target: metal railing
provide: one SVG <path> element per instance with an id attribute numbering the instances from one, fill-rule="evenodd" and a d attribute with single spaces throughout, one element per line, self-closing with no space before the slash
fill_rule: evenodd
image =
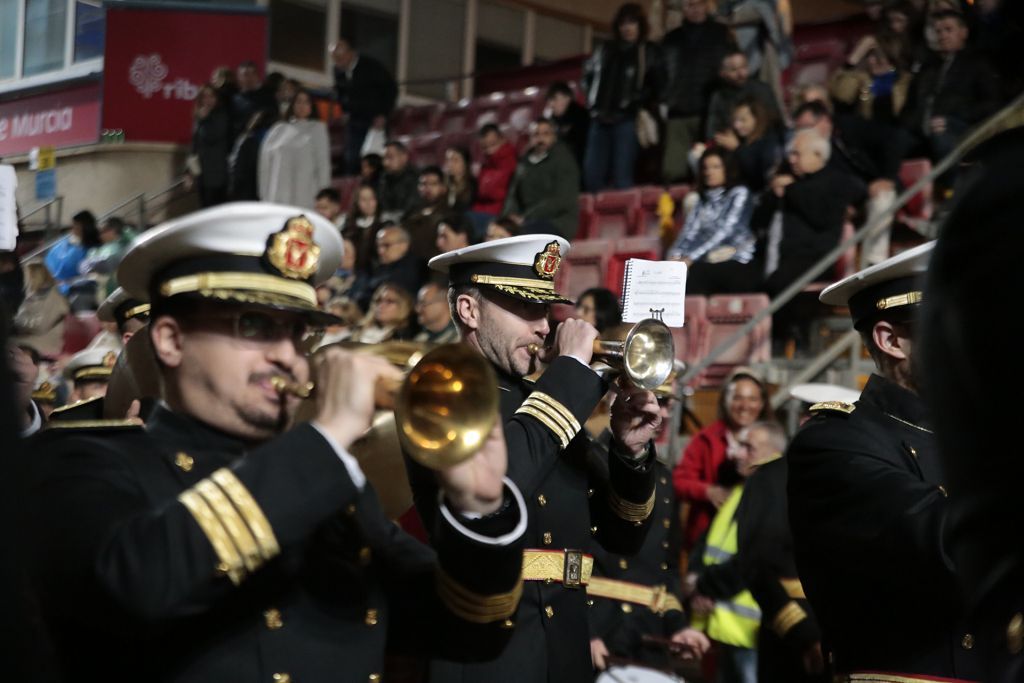
<path id="1" fill-rule="evenodd" d="M 33 208 L 27 212 L 19 215 L 19 222 L 22 227 L 22 232 L 26 233 L 33 232 L 44 232 L 44 242 L 55 226 L 58 230 L 62 223 L 63 205 L 63 196 L 57 196 Z M 28 219 L 40 213 L 43 213 L 43 221 L 41 230 L 31 229 L 24 229 L 34 223 Z"/>
<path id="2" fill-rule="evenodd" d="M 148 228 L 147 219 L 165 209 L 183 196 L 173 194 L 185 183 L 184 178 L 177 178 L 169 185 L 153 193 L 140 193 L 132 196 L 99 215 L 98 223 L 112 216 L 120 214 L 122 218 L 129 217 L 137 218 L 134 224 L 140 232 Z M 22 220 L 31 215 L 40 211 L 47 211 L 47 222 L 50 215 L 48 207 L 55 202 L 57 206 L 57 220 L 55 224 L 58 230 L 62 224 L 61 218 L 63 205 L 63 197 L 57 198 L 35 208 L 29 213 L 22 216 Z M 23 256 L 22 261 L 27 262 L 44 254 L 64 236 L 58 235 L 50 239 L 44 238 L 44 243 Z M 133 210 L 124 215 L 123 210 L 129 206 Z M 134 223 L 127 219 L 125 223 Z"/>

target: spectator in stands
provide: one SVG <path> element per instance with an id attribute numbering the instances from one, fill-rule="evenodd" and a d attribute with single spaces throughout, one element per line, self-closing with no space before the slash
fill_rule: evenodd
<path id="1" fill-rule="evenodd" d="M 447 190 L 447 204 L 449 208 L 457 208 L 462 211 L 473 205 L 476 195 L 476 181 L 473 177 L 471 169 L 471 158 L 468 149 L 459 146 L 449 147 L 445 150 L 443 167 L 445 183 Z"/>
<path id="2" fill-rule="evenodd" d="M 567 83 L 559 81 L 550 85 L 546 94 L 546 104 L 544 112 L 544 116 L 553 122 L 557 131 L 558 139 L 568 146 L 581 169 L 583 165 L 590 121 L 590 116 L 586 109 L 577 101 L 573 92 Z"/>
<path id="3" fill-rule="evenodd" d="M 378 187 L 380 183 L 380 179 L 383 172 L 383 159 L 381 155 L 376 153 L 369 153 L 363 155 L 360 161 L 360 167 L 359 176 L 363 184 L 369 184 Z"/>
<path id="4" fill-rule="evenodd" d="M 761 379 L 749 369 L 739 367 L 725 382 L 719 398 L 718 419 L 702 429 L 690 441 L 673 473 L 673 482 L 676 493 L 682 500 L 690 502 L 690 510 L 684 526 L 684 549 L 691 550 L 710 524 L 715 512 L 725 501 L 730 490 L 718 484 L 719 469 L 726 460 L 736 460 L 744 454 L 743 442 L 746 428 L 758 421 L 768 419 L 770 414 L 767 391 Z"/>
<path id="5" fill-rule="evenodd" d="M 789 173 L 778 174 L 772 181 L 771 192 L 766 193 L 764 207 L 772 213 L 765 258 L 766 289 L 774 297 L 807 271 L 825 255 L 839 244 L 847 207 L 858 202 L 862 187 L 855 178 L 833 166 L 828 166 L 832 151 L 830 141 L 815 129 L 802 129 L 794 135 L 787 150 Z M 818 277 L 826 270 L 827 266 L 817 272 Z"/>
<path id="6" fill-rule="evenodd" d="M 385 133 L 388 119 L 394 108 L 398 92 L 397 85 L 393 77 L 380 62 L 367 55 L 358 52 L 349 40 L 341 39 L 332 46 L 331 52 L 334 63 L 335 86 L 339 102 L 346 116 L 345 169 L 348 174 L 359 173 L 362 148 L 367 134 L 372 128 Z"/>
<path id="7" fill-rule="evenodd" d="M 819 83 L 808 83 L 798 87 L 790 103 L 790 110 L 794 111 L 809 102 L 820 102 L 831 110 L 832 106 L 831 97 L 827 86 Z"/>
<path id="8" fill-rule="evenodd" d="M 339 296 L 329 300 L 324 307 L 327 312 L 341 319 L 341 324 L 328 326 L 323 337 L 319 343 L 319 347 L 346 340 L 350 338 L 352 332 L 362 319 L 365 314 L 354 300 L 344 296 Z"/>
<path id="9" fill-rule="evenodd" d="M 933 161 L 938 161 L 949 154 L 969 128 L 995 111 L 998 103 L 998 90 L 993 68 L 984 60 L 967 50 L 968 29 L 964 16 L 957 12 L 944 11 L 931 15 L 931 23 L 936 35 L 937 53 L 926 63 L 912 81 L 906 106 L 901 115 L 904 124 L 921 144 L 924 150 Z"/>
<path id="10" fill-rule="evenodd" d="M 792 32 L 792 19 L 789 0 L 726 0 L 718 5 L 719 14 L 733 30 L 739 48 L 746 55 L 748 68 L 751 74 L 768 87 L 772 96 L 770 101 L 778 112 L 784 108 L 781 75 L 790 63 L 793 55 Z"/>
<path id="11" fill-rule="evenodd" d="M 410 163 L 408 148 L 399 140 L 391 140 L 386 144 L 383 159 L 383 172 L 381 176 L 378 196 L 384 220 L 398 220 L 407 212 L 416 206 L 419 196 L 417 192 L 419 175 Z"/>
<path id="12" fill-rule="evenodd" d="M 704 295 L 759 291 L 762 281 L 760 265 L 755 259 L 756 239 L 750 227 L 753 205 L 749 189 L 740 184 L 735 159 L 728 152 L 712 147 L 701 156 L 697 185 L 698 203 L 688 212 L 685 223 L 676 240 L 666 253 L 666 259 L 684 261 L 689 267 L 686 286 L 687 293 Z"/>
<path id="13" fill-rule="evenodd" d="M 739 172 L 739 183 L 745 186 L 755 195 L 760 193 L 765 187 L 770 176 L 775 172 L 783 156 L 783 131 L 779 121 L 773 118 L 773 113 L 758 97 L 742 98 L 734 108 L 732 128 L 715 134 L 715 145 L 733 153 Z"/>
<path id="14" fill-rule="evenodd" d="M 238 91 L 234 94 L 231 107 L 233 119 L 232 130 L 237 133 L 245 129 L 255 113 L 262 111 L 272 112 L 276 116 L 279 112 L 273 93 L 263 89 L 258 69 L 254 61 L 249 60 L 241 63 L 237 69 L 237 75 Z"/>
<path id="15" fill-rule="evenodd" d="M 371 293 L 384 282 L 394 282 L 407 292 L 416 292 L 426 279 L 426 264 L 421 260 L 416 258 L 411 249 L 409 232 L 397 225 L 385 223 L 377 233 L 376 239 L 377 263 L 372 269 L 367 289 Z M 369 296 L 364 289 L 356 300 L 365 309 L 369 309 Z"/>
<path id="16" fill-rule="evenodd" d="M 571 154 L 563 143 L 558 142 L 554 126 L 549 120 L 541 119 L 531 126 L 531 146 L 520 161 L 514 176 L 505 205 L 505 216 L 516 223 L 522 233 L 554 233 L 570 240 L 574 238 L 579 224 L 578 207 L 579 173 Z"/>
<path id="17" fill-rule="evenodd" d="M 507 217 L 501 217 L 489 223 L 484 241 L 491 241 L 519 235 L 519 225 Z"/>
<path id="18" fill-rule="evenodd" d="M 829 86 L 829 94 L 835 105 L 836 115 L 841 124 L 845 124 L 847 119 L 859 119 L 869 121 L 876 121 L 885 126 L 895 126 L 908 96 L 911 77 L 910 73 L 902 69 L 899 53 L 900 45 L 898 39 L 886 34 L 865 36 L 848 56 L 846 64 L 831 76 Z"/>
<path id="19" fill-rule="evenodd" d="M 24 273 L 17 253 L 13 251 L 0 251 L 0 301 L 4 302 L 0 306 L 5 313 L 4 317 L 9 319 L 21 304 L 25 296 L 24 285 Z M 7 321 L 0 319 L 0 326 L 5 325 Z"/>
<path id="20" fill-rule="evenodd" d="M 761 100 L 775 119 L 782 120 L 781 111 L 775 100 L 770 87 L 763 82 L 750 78 L 747 56 L 741 50 L 735 50 L 728 53 L 723 59 L 718 73 L 719 77 L 718 85 L 710 97 L 705 135 L 706 139 L 713 139 L 716 133 L 727 130 L 732 126 L 732 116 L 737 103 L 742 99 L 755 97 Z"/>
<path id="21" fill-rule="evenodd" d="M 342 232 L 343 237 L 352 241 L 355 251 L 354 271 L 358 273 L 368 273 L 372 269 L 376 252 L 376 236 L 382 225 L 381 213 L 375 187 L 363 184 L 358 187 L 350 210 L 343 223 Z"/>
<path id="22" fill-rule="evenodd" d="M 64 319 L 70 310 L 66 299 L 60 294 L 54 278 L 43 264 L 37 262 L 28 264 L 25 269 L 26 277 L 25 298 L 18 308 L 14 318 L 12 343 L 31 347 L 43 356 L 56 357 L 63 349 Z"/>
<path id="23" fill-rule="evenodd" d="M 507 198 L 511 181 L 517 167 L 517 157 L 515 147 L 506 139 L 496 124 L 486 124 L 481 128 L 478 136 L 483 158 L 478 176 L 476 199 L 468 216 L 474 227 L 474 237 L 478 239 L 482 236 L 490 222 L 501 214 Z"/>
<path id="24" fill-rule="evenodd" d="M 211 75 L 210 84 L 217 92 L 226 109 L 230 112 L 232 111 L 234 97 L 239 91 L 236 74 L 234 70 L 229 66 L 219 66 L 214 69 Z"/>
<path id="25" fill-rule="evenodd" d="M 333 187 L 324 187 L 316 194 L 314 207 L 317 213 L 331 221 L 334 225 L 340 229 L 344 228 L 345 220 L 345 216 L 341 207 L 341 196 L 339 191 Z"/>
<path id="26" fill-rule="evenodd" d="M 471 234 L 471 227 L 463 213 L 456 211 L 448 211 L 443 214 L 437 228 L 436 246 L 439 254 L 468 246 L 472 243 Z"/>
<path id="27" fill-rule="evenodd" d="M 424 263 L 438 253 L 436 249 L 437 228 L 447 208 L 447 191 L 443 172 L 439 166 L 429 166 L 421 170 L 418 185 L 419 202 L 416 207 L 408 212 L 402 219 L 402 225 L 411 237 L 411 251 L 415 258 Z M 416 291 L 416 287 L 409 291 Z"/>
<path id="28" fill-rule="evenodd" d="M 642 7 L 636 3 L 624 3 L 618 10 L 612 22 L 613 38 L 596 49 L 584 66 L 583 83 L 591 118 L 583 167 L 584 187 L 588 192 L 596 192 L 610 186 L 620 190 L 634 185 L 634 168 L 639 145 L 636 120 L 641 110 L 656 103 L 663 82 L 663 67 L 658 47 L 647 40 L 649 23 Z"/>
<path id="29" fill-rule="evenodd" d="M 326 125 L 315 117 L 312 95 L 302 88 L 295 96 L 287 113 L 285 120 L 274 125 L 268 132 L 261 146 L 259 171 L 260 197 L 265 201 L 310 208 L 314 207 L 313 190 L 329 185 L 331 181 L 330 148 Z"/>
<path id="30" fill-rule="evenodd" d="M 414 313 L 414 302 L 411 294 L 400 285 L 394 282 L 388 281 L 379 285 L 374 291 L 367 314 L 349 338 L 352 341 L 364 343 L 377 343 L 389 341 L 411 340 L 418 331 Z"/>
<path id="31" fill-rule="evenodd" d="M 85 257 L 79 266 L 79 270 L 82 275 L 100 276 L 105 279 L 105 285 L 99 293 L 102 300 L 116 289 L 117 284 L 114 275 L 124 254 L 137 234 L 125 224 L 124 220 L 116 216 L 111 216 L 104 220 L 100 228 L 100 234 L 101 244 L 88 250 Z"/>
<path id="32" fill-rule="evenodd" d="M 197 187 L 201 207 L 212 206 L 226 201 L 228 188 L 228 156 L 234 136 L 229 112 L 222 102 L 215 88 L 210 84 L 201 86 L 197 95 L 193 112 L 192 148 L 186 170 L 186 185 Z"/>
<path id="33" fill-rule="evenodd" d="M 692 179 L 688 158 L 690 149 L 704 138 L 704 119 L 722 60 L 733 45 L 729 29 L 723 24 L 709 18 L 709 0 L 682 0 L 683 23 L 664 37 L 662 44 L 666 75 L 666 85 L 661 97 L 669 112 L 665 127 L 665 145 L 663 165 L 663 181 L 667 183 Z"/>
<path id="34" fill-rule="evenodd" d="M 88 250 L 101 244 L 95 216 L 87 210 L 75 214 L 72 218 L 70 233 L 51 247 L 44 260 L 46 266 L 58 283 L 61 294 L 67 294 L 71 284 L 79 275 L 79 266 Z"/>
<path id="35" fill-rule="evenodd" d="M 302 88 L 301 84 L 297 80 L 290 78 L 283 78 L 280 82 L 275 91 L 275 99 L 277 103 L 280 116 L 283 118 L 287 116 L 288 107 L 294 98 Z"/>
<path id="36" fill-rule="evenodd" d="M 437 282 L 428 282 L 418 292 L 415 309 L 421 330 L 415 337 L 413 341 L 439 344 L 459 342 L 459 332 L 452 319 L 447 298 L 447 287 Z"/>
<path id="37" fill-rule="evenodd" d="M 580 318 L 595 327 L 600 334 L 621 324 L 620 304 L 615 294 L 606 288 L 596 287 L 585 290 L 577 299 L 575 310 L 576 317 Z"/>
<path id="38" fill-rule="evenodd" d="M 259 201 L 259 180 L 258 175 L 260 150 L 264 139 L 277 118 L 274 112 L 262 109 L 254 114 L 245 129 L 237 138 L 228 159 L 229 175 L 229 196 L 232 201 Z"/>

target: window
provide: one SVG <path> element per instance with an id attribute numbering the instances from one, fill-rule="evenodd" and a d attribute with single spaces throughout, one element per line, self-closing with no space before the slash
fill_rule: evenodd
<path id="1" fill-rule="evenodd" d="M 67 0 L 25 0 L 25 23 L 23 77 L 63 69 L 65 60 L 65 42 L 68 5 Z"/>
<path id="2" fill-rule="evenodd" d="M 466 8 L 464 2 L 457 0 L 417 0 L 411 4 L 410 24 L 414 28 L 410 33 L 408 59 L 408 93 L 440 100 L 449 98 L 462 76 Z"/>
<path id="3" fill-rule="evenodd" d="M 270 44 L 270 60 L 322 73 L 325 69 L 326 39 L 324 28 L 326 19 L 326 8 L 322 2 L 304 2 L 300 0 L 271 0 L 269 8 L 269 22 L 271 27 Z"/>
<path id="4" fill-rule="evenodd" d="M 536 18 L 535 47 L 535 65 L 579 55 L 583 52 L 584 30 L 582 24 L 575 24 L 556 18 L 538 14 Z"/>
<path id="5" fill-rule="evenodd" d="M 522 47 L 525 36 L 525 12 L 520 9 L 482 0 L 479 4 L 476 44 L 476 72 L 481 74 L 518 67 L 522 65 Z"/>
<path id="6" fill-rule="evenodd" d="M 0 80 L 9 79 L 15 76 L 15 72 L 17 57 L 17 39 L 19 26 L 18 19 L 19 3 L 7 0 L 0 0 Z"/>
<path id="7" fill-rule="evenodd" d="M 74 63 L 102 56 L 104 48 L 105 22 L 104 11 L 98 0 L 78 0 L 75 4 L 75 40 Z"/>

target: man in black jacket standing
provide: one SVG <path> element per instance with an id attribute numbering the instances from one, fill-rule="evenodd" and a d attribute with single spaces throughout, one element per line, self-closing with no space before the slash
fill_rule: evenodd
<path id="1" fill-rule="evenodd" d="M 331 52 L 334 63 L 335 86 L 339 101 L 347 118 L 345 149 L 345 173 L 354 175 L 359 173 L 361 151 L 364 140 L 370 129 L 385 131 L 388 117 L 394 108 L 398 93 L 397 85 L 393 77 L 380 62 L 357 51 L 349 40 L 341 39 L 332 46 Z"/>
<path id="2" fill-rule="evenodd" d="M 987 637 L 968 622 L 958 583 L 958 571 L 949 546 L 950 507 L 946 485 L 953 486 L 939 458 L 933 422 L 919 391 L 920 383 L 912 364 L 914 352 L 923 341 L 915 321 L 923 295 L 923 276 L 933 244 L 929 242 L 855 274 L 822 291 L 821 301 L 832 306 L 846 305 L 877 367 L 855 405 L 831 400 L 811 407 L 814 416 L 798 431 L 787 452 L 789 513 L 799 576 L 822 630 L 823 647 L 830 653 L 837 681 L 889 681 L 980 680 L 980 650 Z"/>
<path id="3" fill-rule="evenodd" d="M 683 24 L 663 37 L 662 52 L 667 80 L 661 96 L 668 109 L 665 133 L 665 149 L 663 163 L 663 181 L 678 182 L 692 177 L 687 159 L 690 148 L 703 139 L 704 121 L 712 89 L 715 85 L 722 60 L 734 44 L 729 29 L 723 24 L 709 18 L 709 0 L 682 0 Z"/>

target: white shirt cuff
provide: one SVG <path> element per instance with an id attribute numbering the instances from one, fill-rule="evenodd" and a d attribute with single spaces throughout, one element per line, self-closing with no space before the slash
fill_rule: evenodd
<path id="1" fill-rule="evenodd" d="M 497 537 L 484 536 L 470 530 L 458 521 L 458 516 L 451 511 L 445 503 L 443 491 L 439 493 L 439 505 L 443 516 L 448 522 L 453 527 L 463 535 L 478 543 L 495 546 L 507 546 L 518 540 L 525 532 L 527 524 L 527 513 L 523 497 L 517 486 L 506 476 L 503 481 L 506 488 L 511 491 L 519 513 L 519 521 L 515 528 L 507 534 Z M 471 518 L 468 514 L 463 516 Z"/>
<path id="2" fill-rule="evenodd" d="M 42 419 L 40 411 L 34 401 L 30 401 L 29 405 L 31 406 L 32 415 L 32 419 L 30 423 L 20 434 L 23 439 L 31 436 L 37 432 L 42 428 Z"/>
<path id="3" fill-rule="evenodd" d="M 333 449 L 345 467 L 358 490 L 362 491 L 366 483 L 366 476 L 362 471 L 358 461 L 331 436 L 315 422 L 311 422 L 312 427 L 316 430 Z"/>

